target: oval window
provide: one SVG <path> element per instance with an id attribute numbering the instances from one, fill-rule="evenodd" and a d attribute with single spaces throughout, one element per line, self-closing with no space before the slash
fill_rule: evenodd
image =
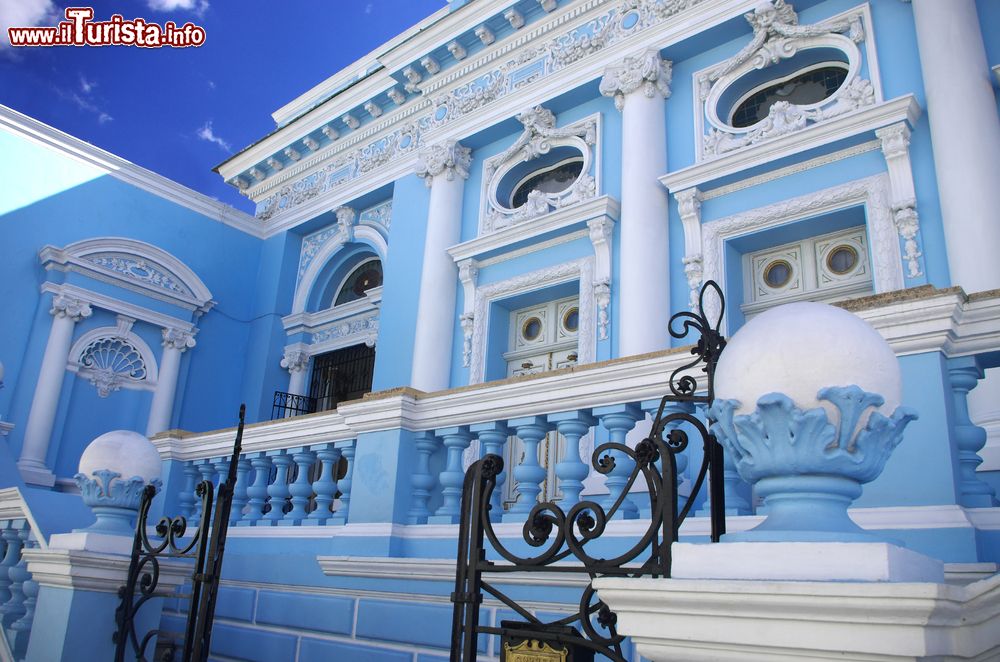
<path id="1" fill-rule="evenodd" d="M 343 304 L 360 299 L 364 296 L 367 291 L 382 285 L 382 265 L 380 260 L 376 259 L 364 262 L 353 270 L 344 282 L 334 301 L 334 306 Z"/>
<path id="2" fill-rule="evenodd" d="M 786 260 L 776 260 L 767 265 L 764 271 L 763 278 L 765 283 L 772 288 L 779 288 L 785 285 L 790 281 L 792 274 L 792 267 Z"/>
<path id="3" fill-rule="evenodd" d="M 581 157 L 575 157 L 560 162 L 545 169 L 533 173 L 524 178 L 515 186 L 510 198 L 510 209 L 517 209 L 526 203 L 530 194 L 535 190 L 547 195 L 560 193 L 571 187 L 582 172 L 584 162 Z"/>
<path id="4" fill-rule="evenodd" d="M 830 97 L 842 86 L 848 75 L 848 68 L 842 64 L 827 63 L 795 73 L 791 76 L 769 84 L 752 92 L 739 101 L 731 115 L 730 124 L 737 129 L 749 127 L 766 118 L 772 106 L 779 101 L 786 101 L 792 105 L 805 106 L 819 103 Z"/>

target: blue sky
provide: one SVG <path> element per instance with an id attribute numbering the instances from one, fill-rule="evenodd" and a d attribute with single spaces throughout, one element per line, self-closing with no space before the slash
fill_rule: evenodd
<path id="1" fill-rule="evenodd" d="M 120 0 L 116 2 L 58 3 L 48 0 L 0 0 L 0 25 L 4 37 L 0 52 L 0 102 L 68 133 L 245 211 L 252 211 L 252 204 L 210 170 L 227 157 L 275 128 L 270 113 L 445 5 L 444 0 Z M 93 6 L 96 20 L 106 20 L 114 13 L 162 24 L 170 19 L 179 25 L 189 21 L 206 28 L 206 42 L 202 47 L 182 49 L 145 49 L 121 46 L 101 47 L 11 48 L 6 42 L 6 28 L 11 25 L 56 25 L 65 6 Z"/>

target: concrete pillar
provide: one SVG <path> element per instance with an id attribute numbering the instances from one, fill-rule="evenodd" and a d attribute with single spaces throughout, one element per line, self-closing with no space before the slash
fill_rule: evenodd
<path id="1" fill-rule="evenodd" d="M 926 94 L 936 174 L 952 283 L 971 293 L 1000 287 L 1000 263 L 995 259 L 996 247 L 1000 245 L 1000 188 L 996 179 L 1000 168 L 1000 123 L 979 21 L 974 0 L 912 0 L 922 72 Z"/>
<path id="2" fill-rule="evenodd" d="M 665 99 L 670 95 L 671 63 L 662 59 L 656 49 L 650 48 L 634 56 L 625 58 L 622 64 L 608 68 L 600 84 L 601 93 L 614 98 L 616 106 L 622 113 L 622 173 L 619 276 L 617 295 L 620 302 L 619 337 L 619 356 L 628 356 L 663 349 L 669 346 L 668 324 L 670 312 L 668 221 L 668 197 L 657 179 L 667 172 L 665 120 Z"/>
<path id="3" fill-rule="evenodd" d="M 56 295 L 49 313 L 53 315 L 53 320 L 41 365 L 26 427 L 18 466 L 25 482 L 51 487 L 56 478 L 45 463 L 60 396 L 75 324 L 80 320 L 91 316 L 92 310 L 88 303 L 63 295 Z"/>
<path id="4" fill-rule="evenodd" d="M 416 172 L 431 189 L 418 304 L 411 383 L 414 388 L 427 391 L 449 388 L 455 310 L 458 276 L 458 268 L 446 250 L 460 241 L 463 190 L 471 160 L 471 151 L 456 141 L 450 140 L 422 149 L 419 155 Z"/>

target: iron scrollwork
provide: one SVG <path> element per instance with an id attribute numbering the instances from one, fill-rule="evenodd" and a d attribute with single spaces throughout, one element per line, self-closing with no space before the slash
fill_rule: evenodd
<path id="1" fill-rule="evenodd" d="M 598 597 L 591 581 L 600 576 L 669 577 L 671 572 L 671 547 L 707 476 L 710 476 L 711 540 L 716 543 L 725 532 L 721 445 L 694 412 L 697 405 L 710 405 L 714 398 L 714 371 L 726 341 L 719 330 L 725 305 L 720 287 L 710 280 L 701 289 L 698 313 L 680 312 L 670 318 L 669 332 L 677 339 L 696 331 L 700 336 L 691 351 L 695 359 L 674 371 L 669 380 L 669 393 L 662 398 L 648 436 L 633 447 L 611 441 L 596 447 L 590 460 L 594 470 L 608 476 L 620 461 L 632 466 L 627 482 L 610 509 L 591 499 L 578 502 L 566 512 L 555 502 L 536 503 L 523 525 L 521 542 L 539 553 L 520 554 L 499 538 L 490 519 L 490 498 L 505 464 L 500 456 L 489 454 L 473 464 L 466 473 L 462 498 L 452 626 L 451 662 L 471 662 L 476 659 L 478 638 L 481 634 L 539 640 L 597 653 L 617 662 L 626 662 L 622 645 L 625 637 L 616 631 L 616 616 Z M 516 572 L 576 573 L 590 576 L 574 613 L 557 620 L 543 621 L 482 576 Z M 621 544 L 621 538 L 599 541 L 640 477 L 647 489 L 650 503 L 650 522 L 637 542 Z M 679 509 L 676 455 L 686 449 L 691 439 L 681 424 L 693 429 L 703 442 L 704 458 L 686 503 Z M 479 624 L 479 611 L 485 593 L 523 617 L 524 623 L 503 622 L 495 626 Z M 720 299 L 719 318 L 711 322 L 705 315 L 704 298 L 710 290 Z M 486 539 L 501 562 L 487 559 Z"/>
<path id="2" fill-rule="evenodd" d="M 216 597 L 244 428 L 245 406 L 241 406 L 236 437 L 226 479 L 216 486 L 209 480 L 201 481 L 194 490 L 201 506 L 197 529 L 185 540 L 189 527 L 185 516 L 161 517 L 150 535 L 149 512 L 157 491 L 156 485 L 146 485 L 141 498 L 126 582 L 118 591 L 120 602 L 115 614 L 116 629 L 113 635 L 115 646 L 115 662 L 124 662 L 129 649 L 137 662 L 149 661 L 148 648 L 158 638 L 159 662 L 172 662 L 179 646 L 182 662 L 207 660 Z M 154 628 L 139 636 L 136 627 L 137 612 L 151 599 L 174 597 L 188 600 L 188 613 L 183 640 L 177 640 L 176 634 Z M 189 594 L 163 590 L 159 587 L 162 558 L 182 562 L 191 561 L 191 588 Z"/>

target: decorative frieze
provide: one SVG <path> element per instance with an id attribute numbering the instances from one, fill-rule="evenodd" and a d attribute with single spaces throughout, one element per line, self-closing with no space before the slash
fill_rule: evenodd
<path id="1" fill-rule="evenodd" d="M 294 162 L 300 160 L 301 155 L 296 149 L 292 147 L 289 147 L 284 150 L 284 155 Z"/>
<path id="2" fill-rule="evenodd" d="M 313 152 L 318 151 L 320 147 L 319 143 L 315 139 L 308 136 L 303 139 L 303 143 L 307 149 Z"/>
<path id="3" fill-rule="evenodd" d="M 284 165 L 281 161 L 273 157 L 269 157 L 266 162 L 269 167 L 275 171 L 279 171 L 283 169 Z"/>
<path id="4" fill-rule="evenodd" d="M 325 125 L 321 130 L 321 131 L 326 137 L 332 141 L 336 141 L 339 137 L 339 133 L 336 129 L 329 125 Z"/>
<path id="5" fill-rule="evenodd" d="M 368 113 L 374 118 L 378 118 L 383 114 L 383 110 L 378 104 L 373 101 L 368 101 L 363 106 L 364 110 Z"/>
<path id="6" fill-rule="evenodd" d="M 406 91 L 416 94 L 420 92 L 418 84 L 421 83 L 423 78 L 421 73 L 412 66 L 409 66 L 403 69 L 402 73 L 408 82 L 405 85 Z"/>
<path id="7" fill-rule="evenodd" d="M 353 130 L 360 128 L 360 121 L 357 117 L 350 113 L 345 113 L 341 118 L 342 122 L 348 127 Z"/>
<path id="8" fill-rule="evenodd" d="M 474 33 L 480 40 L 484 46 L 488 46 L 495 42 L 495 35 L 489 28 L 484 25 L 481 25 L 475 29 Z"/>
<path id="9" fill-rule="evenodd" d="M 441 68 L 440 64 L 434 56 L 427 55 L 419 61 L 421 65 L 430 75 L 434 75 L 440 72 Z"/>
<path id="10" fill-rule="evenodd" d="M 461 61 L 467 57 L 467 52 L 465 48 L 457 41 L 451 41 L 447 46 L 448 51 L 450 52 L 455 59 Z"/>
<path id="11" fill-rule="evenodd" d="M 379 323 L 379 316 L 377 312 L 366 316 L 340 322 L 331 327 L 314 332 L 311 336 L 313 345 L 332 340 L 348 338 L 356 338 L 370 347 L 374 346 L 377 338 Z"/>
<path id="12" fill-rule="evenodd" d="M 504 12 L 503 16 L 509 23 L 514 30 L 519 30 L 526 24 L 523 16 L 519 11 L 514 8 L 511 8 Z"/>
<path id="13" fill-rule="evenodd" d="M 406 101 L 406 95 L 404 91 L 397 87 L 392 87 L 387 93 L 388 97 L 398 106 L 403 105 Z"/>
<path id="14" fill-rule="evenodd" d="M 626 57 L 621 64 L 607 69 L 600 83 L 599 89 L 602 95 L 614 98 L 616 108 L 622 110 L 626 95 L 639 91 L 649 98 L 653 98 L 658 95 L 666 100 L 670 95 L 670 86 L 672 75 L 672 63 L 661 58 L 657 49 L 650 48 L 636 55 Z"/>
<path id="15" fill-rule="evenodd" d="M 188 296 L 192 295 L 191 290 L 185 286 L 177 276 L 162 266 L 136 256 L 125 253 L 117 253 L 104 252 L 91 254 L 84 257 L 88 262 L 112 271 L 128 279 L 153 287 L 171 292 Z"/>

